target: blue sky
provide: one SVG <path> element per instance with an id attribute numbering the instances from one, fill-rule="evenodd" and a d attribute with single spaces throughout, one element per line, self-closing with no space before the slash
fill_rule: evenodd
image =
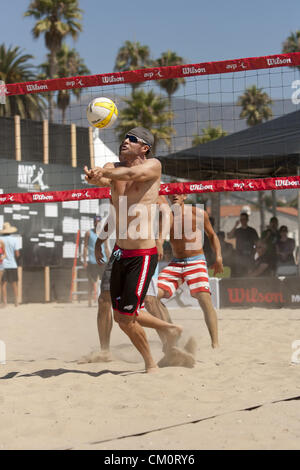
<path id="1" fill-rule="evenodd" d="M 112 1 L 90 0 L 80 0 L 79 4 L 84 11 L 83 32 L 75 43 L 68 41 L 71 45 L 76 47 L 92 74 L 112 72 L 116 55 L 119 48 L 125 40 L 136 40 L 150 47 L 152 58 L 156 58 L 167 49 L 173 50 L 186 59 L 186 63 L 192 63 L 281 53 L 282 41 L 292 32 L 300 28 L 300 0 L 229 0 L 225 2 L 221 0 L 202 1 L 198 0 L 153 0 L 149 1 L 141 0 L 116 0 Z M 1 43 L 8 45 L 18 45 L 35 57 L 33 63 L 37 65 L 44 61 L 46 51 L 43 38 L 34 41 L 31 31 L 35 20 L 22 17 L 30 2 L 29 0 L 14 0 L 9 2 L 0 0 L 2 5 L 0 19 Z"/>

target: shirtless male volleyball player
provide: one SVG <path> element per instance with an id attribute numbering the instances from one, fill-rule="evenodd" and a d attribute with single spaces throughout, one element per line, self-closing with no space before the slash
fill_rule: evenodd
<path id="1" fill-rule="evenodd" d="M 156 244 L 152 227 L 152 207 L 156 204 L 160 188 L 161 166 L 160 162 L 154 158 L 147 159 L 147 154 L 151 151 L 154 141 L 153 135 L 146 129 L 138 126 L 127 133 L 121 147 L 121 154 L 127 165 L 115 168 L 113 164 L 107 164 L 104 168 L 89 169 L 85 166 L 86 180 L 91 184 L 102 186 L 111 185 L 111 199 L 116 212 L 116 239 L 117 243 L 113 253 L 115 258 L 112 269 L 110 290 L 115 320 L 130 339 L 133 344 L 143 357 L 146 371 L 151 372 L 156 370 L 157 366 L 152 356 L 143 326 L 156 329 L 165 335 L 169 347 L 175 344 L 182 331 L 182 327 L 164 321 L 154 317 L 148 313 L 139 310 L 141 306 L 156 268 L 158 258 Z M 138 203 L 140 211 L 138 221 L 135 210 Z M 137 236 L 137 226 L 142 233 Z M 139 316 L 139 321 L 135 321 L 135 316 Z M 135 222 L 139 222 L 136 227 Z"/>
<path id="2" fill-rule="evenodd" d="M 209 239 L 211 245 L 216 255 L 216 260 L 214 264 L 214 274 L 223 272 L 223 267 L 220 243 L 218 238 L 211 225 L 207 212 L 197 207 L 183 204 L 187 196 L 174 194 L 169 197 L 172 203 L 173 207 L 177 206 L 178 210 L 174 210 L 174 214 L 170 232 L 170 242 L 174 257 L 170 263 L 160 272 L 158 280 L 158 298 L 170 298 L 182 283 L 186 282 L 190 290 L 191 296 L 197 299 L 204 313 L 205 321 L 210 334 L 212 347 L 217 348 L 219 344 L 218 338 L 217 315 L 212 303 L 209 285 L 207 267 L 203 249 L 203 243 L 202 234 L 203 228 Z M 180 233 L 176 233 L 176 227 L 181 227 Z"/>

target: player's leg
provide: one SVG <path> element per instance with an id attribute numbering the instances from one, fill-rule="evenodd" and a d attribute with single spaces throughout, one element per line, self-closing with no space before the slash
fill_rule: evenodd
<path id="1" fill-rule="evenodd" d="M 112 309 L 110 291 L 110 282 L 112 265 L 112 261 L 110 260 L 105 267 L 101 280 L 101 290 L 100 295 L 98 299 L 98 304 L 97 325 L 101 351 L 104 353 L 108 353 L 110 346 L 110 339 L 112 327 Z"/>
<path id="2" fill-rule="evenodd" d="M 90 263 L 88 263 L 87 268 L 88 287 L 88 307 L 91 307 L 92 305 L 92 300 L 94 288 L 94 285 L 95 281 L 93 275 L 93 265 Z"/>
<path id="3" fill-rule="evenodd" d="M 211 338 L 212 347 L 216 349 L 219 345 L 218 338 L 218 327 L 217 314 L 213 306 L 210 291 L 209 280 L 206 262 L 203 255 L 203 259 L 199 259 L 185 265 L 183 272 L 183 277 L 189 288 L 192 297 L 196 298 L 204 314 L 205 321 Z"/>
<path id="4" fill-rule="evenodd" d="M 145 367 L 147 373 L 152 372 L 158 369 L 157 365 L 153 358 L 151 353 L 149 344 L 144 330 L 138 321 L 133 321 L 133 318 L 120 314 L 118 311 L 114 310 L 114 319 L 119 325 L 122 330 L 128 336 L 132 343 L 140 353 L 144 359 Z"/>
<path id="5" fill-rule="evenodd" d="M 102 352 L 108 352 L 110 348 L 110 339 L 112 327 L 112 311 L 111 306 L 110 291 L 102 291 L 98 299 L 98 307 L 97 322 L 98 332 L 100 343 L 100 347 Z"/>
<path id="6" fill-rule="evenodd" d="M 218 332 L 218 323 L 217 314 L 215 309 L 213 305 L 210 293 L 206 292 L 199 292 L 192 295 L 197 299 L 204 314 L 205 321 L 211 338 L 211 343 L 213 349 L 219 347 Z"/>

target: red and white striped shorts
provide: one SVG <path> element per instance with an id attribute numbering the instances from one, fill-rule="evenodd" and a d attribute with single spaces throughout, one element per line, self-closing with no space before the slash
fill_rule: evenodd
<path id="1" fill-rule="evenodd" d="M 210 289 L 206 262 L 203 255 L 200 260 L 197 255 L 194 260 L 191 258 L 184 259 L 179 261 L 178 259 L 174 260 L 160 272 L 158 279 L 158 287 L 167 292 L 168 296 L 169 297 L 173 296 L 177 289 L 185 282 L 188 284 L 190 292 L 192 296 L 199 292 L 206 292 L 210 293 Z"/>

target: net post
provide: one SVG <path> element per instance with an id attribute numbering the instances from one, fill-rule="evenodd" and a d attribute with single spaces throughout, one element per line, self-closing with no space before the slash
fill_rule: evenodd
<path id="1" fill-rule="evenodd" d="M 43 163 L 45 164 L 49 164 L 49 127 L 48 120 L 43 120 Z"/>
<path id="2" fill-rule="evenodd" d="M 89 127 L 89 142 L 90 160 L 90 168 L 94 168 L 95 166 L 94 148 L 93 135 L 93 131 L 92 127 Z"/>
<path id="3" fill-rule="evenodd" d="M 44 278 L 45 294 L 44 299 L 45 297 L 45 302 L 50 302 L 50 268 L 49 266 L 45 266 L 44 269 Z"/>
<path id="4" fill-rule="evenodd" d="M 21 130 L 20 117 L 19 115 L 15 115 L 14 117 L 15 131 L 15 157 L 16 161 L 21 161 Z"/>
<path id="5" fill-rule="evenodd" d="M 77 167 L 77 157 L 76 138 L 76 126 L 73 122 L 71 125 L 71 163 L 72 167 Z"/>

